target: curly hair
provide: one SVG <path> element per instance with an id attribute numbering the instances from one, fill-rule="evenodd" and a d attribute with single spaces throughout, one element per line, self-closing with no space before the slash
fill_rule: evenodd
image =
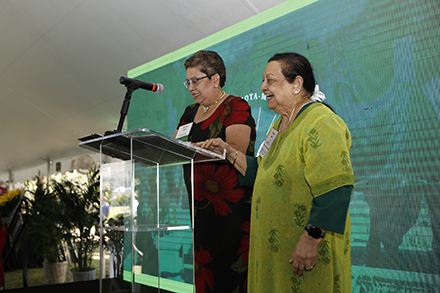
<path id="1" fill-rule="evenodd" d="M 219 54 L 213 51 L 207 50 L 200 50 L 192 55 L 187 59 L 186 59 L 184 63 L 185 69 L 192 68 L 196 68 L 210 77 L 208 78 L 211 79 L 211 76 L 215 74 L 219 74 L 220 78 L 220 82 L 219 83 L 220 87 L 223 87 L 226 81 L 226 70 L 223 59 L 219 55 Z"/>

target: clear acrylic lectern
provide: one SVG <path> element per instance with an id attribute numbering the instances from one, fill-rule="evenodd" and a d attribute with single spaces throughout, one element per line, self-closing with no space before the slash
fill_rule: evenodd
<path id="1" fill-rule="evenodd" d="M 191 182 L 194 182 L 193 165 L 199 162 L 224 160 L 225 156 L 199 148 L 148 129 L 141 128 L 125 132 L 102 136 L 91 136 L 80 143 L 80 147 L 101 153 L 101 213 L 100 228 L 101 233 L 100 272 L 105 271 L 104 238 L 110 252 L 109 265 L 110 281 L 100 276 L 100 292 L 148 292 L 152 289 L 158 292 L 195 292 L 194 279 L 193 238 L 192 227 L 194 211 L 191 205 L 195 194 L 189 195 L 183 179 L 183 165 L 188 164 L 191 168 Z M 119 159 L 115 162 L 104 163 L 104 155 Z M 108 203 L 109 213 L 106 212 L 106 200 Z"/>

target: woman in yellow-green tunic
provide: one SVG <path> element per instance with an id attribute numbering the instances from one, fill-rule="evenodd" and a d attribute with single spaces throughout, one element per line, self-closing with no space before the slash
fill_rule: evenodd
<path id="1" fill-rule="evenodd" d="M 223 147 L 227 152 L 227 159 L 244 175 L 243 182 L 254 183 L 251 223 L 248 280 L 248 292 L 351 292 L 350 220 L 348 210 L 354 179 L 349 153 L 351 142 L 351 136 L 344 122 L 325 105 L 319 102 L 325 97 L 316 86 L 311 65 L 305 57 L 295 53 L 277 54 L 270 59 L 264 72 L 261 90 L 266 94 L 268 107 L 282 116 L 273 125 L 256 159 L 247 157 L 219 139 L 209 140 L 199 145 L 213 151 Z"/>
<path id="2" fill-rule="evenodd" d="M 313 200 L 325 194 L 328 202 L 340 194 L 334 189 L 345 188 L 351 193 L 351 187 L 341 187 L 354 182 L 348 155 L 350 136 L 345 124 L 326 107 L 320 103 L 313 103 L 305 106 L 292 124 L 283 132 L 278 134 L 265 156 L 260 160 L 258 172 L 254 187 L 251 226 L 248 285 L 252 292 L 350 292 L 351 286 L 350 241 L 350 222 L 347 210 L 349 200 L 345 200 L 345 206 L 338 202 L 339 217 L 333 217 L 333 210 L 319 210 L 323 207 L 332 203 L 318 202 L 318 206 L 314 207 L 316 211 L 326 213 L 318 216 L 311 222 Z M 306 241 L 310 237 L 304 228 L 308 222 L 327 231 L 323 238 L 309 239 L 311 243 L 320 241 L 316 258 L 309 260 L 299 260 L 298 266 L 306 272 L 299 276 L 292 273 L 292 266 L 288 261 L 296 244 L 302 236 Z M 341 221 L 342 212 L 344 216 L 343 226 L 332 221 Z M 278 129 L 280 120 L 274 124 L 273 129 Z M 331 232 L 333 224 L 337 233 Z"/>

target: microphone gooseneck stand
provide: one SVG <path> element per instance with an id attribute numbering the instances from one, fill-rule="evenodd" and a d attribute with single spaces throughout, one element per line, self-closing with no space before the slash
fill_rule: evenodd
<path id="1" fill-rule="evenodd" d="M 123 103 L 120 112 L 120 117 L 117 129 L 112 131 L 106 131 L 104 135 L 106 136 L 109 135 L 122 132 L 121 131 L 125 120 L 126 115 L 127 115 L 130 103 L 131 97 L 133 92 L 139 88 L 140 88 L 140 83 L 136 81 L 134 81 L 127 85 L 126 84 L 126 89 L 127 89 Z"/>

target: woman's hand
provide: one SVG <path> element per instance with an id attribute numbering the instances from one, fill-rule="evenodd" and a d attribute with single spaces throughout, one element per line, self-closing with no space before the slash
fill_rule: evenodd
<path id="1" fill-rule="evenodd" d="M 215 138 L 213 139 L 209 139 L 205 141 L 201 142 L 193 143 L 194 145 L 217 153 L 223 155 L 223 151 L 226 150 L 227 154 L 228 155 L 231 151 L 232 153 L 232 147 L 221 139 L 222 138 Z"/>
<path id="2" fill-rule="evenodd" d="M 299 276 L 303 274 L 303 271 L 307 271 L 312 269 L 316 264 L 318 252 L 318 248 L 320 243 L 324 238 L 315 239 L 307 234 L 307 232 L 305 232 L 301 235 L 300 239 L 296 245 L 294 250 L 289 261 L 290 264 L 292 264 L 292 273 Z"/>
<path id="3" fill-rule="evenodd" d="M 246 172 L 247 164 L 246 159 L 246 155 L 241 152 L 241 151 L 234 148 L 232 146 L 225 142 L 220 138 L 216 138 L 212 139 L 209 139 L 203 142 L 193 143 L 197 146 L 217 153 L 222 155 L 224 150 L 226 150 L 226 157 L 229 162 L 244 176 Z"/>

